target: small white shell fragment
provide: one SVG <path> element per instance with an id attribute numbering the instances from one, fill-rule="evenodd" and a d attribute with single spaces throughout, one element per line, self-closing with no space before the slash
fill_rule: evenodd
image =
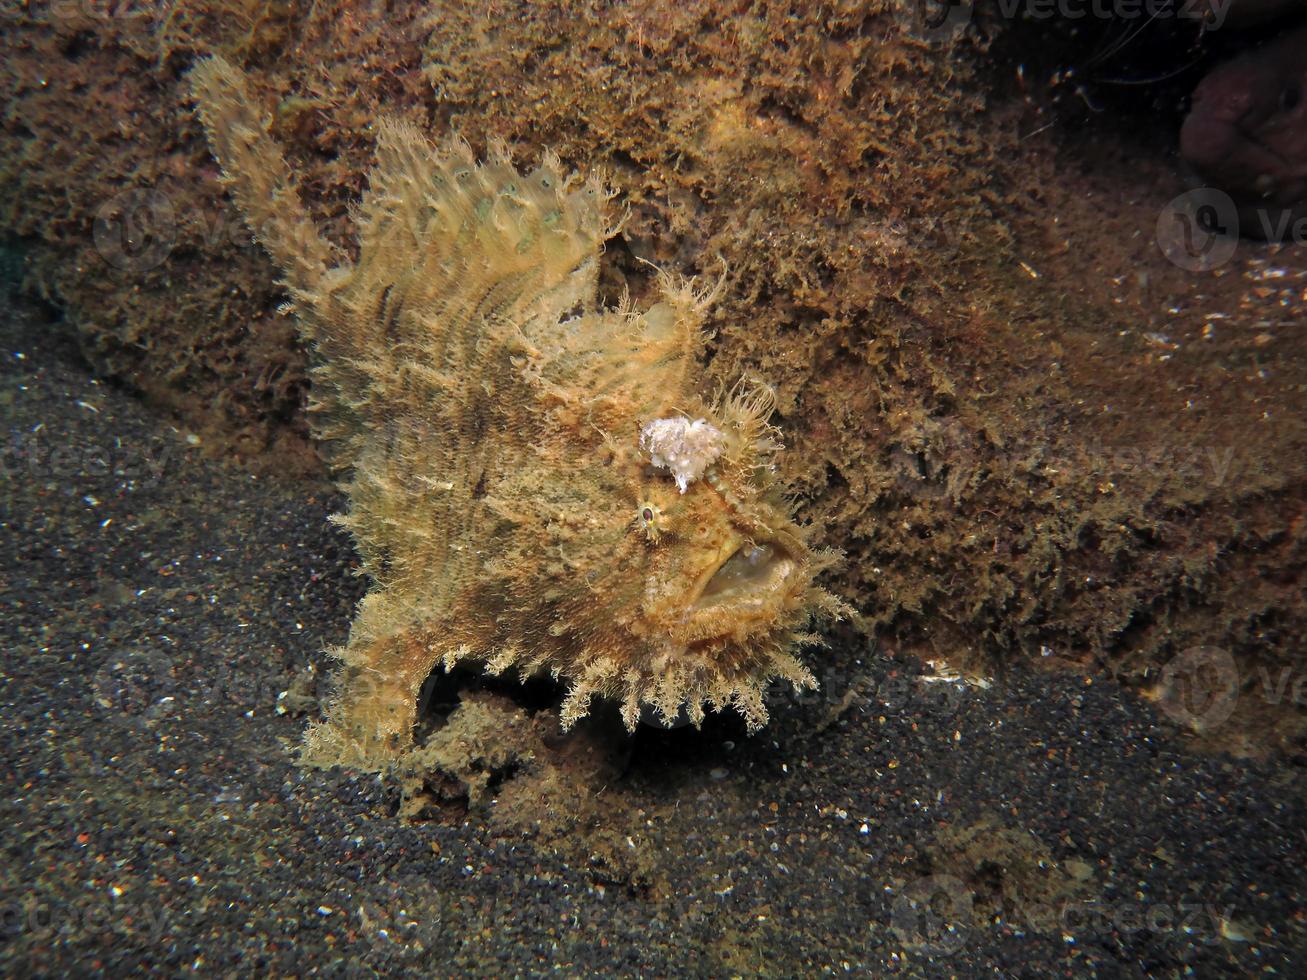
<path id="1" fill-rule="evenodd" d="M 667 469 L 671 472 L 681 493 L 685 493 L 690 483 L 698 479 L 723 454 L 725 439 L 723 433 L 701 418 L 692 421 L 682 417 L 650 420 L 641 430 L 640 445 L 642 450 L 649 452 L 654 466 Z"/>

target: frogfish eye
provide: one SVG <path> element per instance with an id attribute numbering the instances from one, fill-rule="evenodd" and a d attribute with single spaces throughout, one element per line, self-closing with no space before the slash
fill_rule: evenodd
<path id="1" fill-rule="evenodd" d="M 642 529 L 650 542 L 656 543 L 663 529 L 661 520 L 662 514 L 659 508 L 652 504 L 647 503 L 640 506 L 635 523 Z"/>

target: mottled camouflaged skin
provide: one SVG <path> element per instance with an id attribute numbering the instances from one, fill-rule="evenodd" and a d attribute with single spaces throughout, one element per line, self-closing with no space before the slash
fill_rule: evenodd
<path id="1" fill-rule="evenodd" d="M 410 126 L 381 123 L 375 168 L 357 215 L 358 261 L 351 264 L 325 243 L 302 207 L 284 160 L 248 97 L 241 72 L 216 57 L 200 64 L 191 76 L 200 117 L 245 218 L 286 275 L 303 336 L 313 349 L 314 429 L 349 498 L 349 512 L 336 518 L 352 532 L 373 587 L 358 608 L 327 719 L 308 732 L 305 756 L 312 762 L 384 767 L 410 749 L 419 689 L 434 668 L 475 660 L 491 673 L 548 671 L 570 687 L 560 713 L 565 728 L 587 713 L 595 696 L 615 699 L 630 730 L 650 707 L 666 722 L 684 714 L 697 724 L 707 708 L 736 707 L 752 730 L 766 722 L 763 689 L 775 677 L 809 688 L 814 678 L 792 655 L 815 612 L 835 617 L 847 609 L 813 580 L 836 556 L 809 548 L 809 529 L 796 525 L 772 460 L 779 447 L 769 388 L 753 380 L 707 398 L 697 383 L 702 326 L 711 295 L 661 275 L 662 300 L 646 311 L 598 308 L 596 294 L 598 255 L 613 227 L 602 182 L 570 176 L 549 156 L 530 174 L 520 174 L 500 145 L 481 163 L 457 140 L 437 150 Z M 681 414 L 706 421 L 725 435 L 721 458 L 684 491 L 639 448 L 642 425 Z"/>

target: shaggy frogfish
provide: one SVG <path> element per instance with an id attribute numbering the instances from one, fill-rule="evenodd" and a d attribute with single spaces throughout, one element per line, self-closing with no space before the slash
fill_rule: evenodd
<path id="1" fill-rule="evenodd" d="M 707 709 L 735 708 L 752 731 L 765 724 L 764 688 L 778 677 L 800 689 L 816 686 L 794 650 L 817 639 L 808 624 L 848 614 L 850 608 L 814 580 L 839 557 L 812 544 L 813 527 L 797 523 L 774 461 L 780 448 L 769 387 L 747 379 L 707 397 L 697 379 L 710 292 L 660 272 L 658 301 L 644 311 L 598 304 L 598 264 L 604 240 L 614 231 L 609 192 L 599 178 L 570 175 L 550 153 L 529 173 L 518 172 L 503 144 L 492 144 L 483 162 L 459 139 L 436 148 L 408 123 L 389 121 L 378 125 L 375 166 L 356 214 L 357 260 L 346 259 L 316 229 L 240 70 L 214 56 L 196 65 L 190 77 L 198 113 L 231 193 L 258 239 L 282 271 L 311 359 L 311 429 L 348 499 L 347 513 L 332 518 L 349 529 L 372 585 L 356 610 L 326 715 L 305 734 L 305 761 L 383 769 L 412 749 L 419 693 L 430 673 L 469 661 L 491 674 L 549 672 L 566 686 L 560 724 L 568 729 L 602 698 L 616 702 L 628 731 L 643 717 L 701 722 Z"/>

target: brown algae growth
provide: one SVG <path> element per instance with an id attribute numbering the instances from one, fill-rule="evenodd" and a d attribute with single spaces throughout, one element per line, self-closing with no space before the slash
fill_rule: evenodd
<path id="1" fill-rule="evenodd" d="M 661 300 L 646 311 L 597 305 L 598 258 L 614 226 L 603 182 L 567 174 L 551 154 L 530 174 L 519 173 L 501 144 L 481 163 L 461 140 L 435 148 L 408 124 L 383 122 L 378 128 L 377 161 L 356 216 L 358 261 L 340 256 L 313 224 L 239 70 L 215 56 L 192 70 L 193 93 L 213 151 L 247 222 L 284 273 L 302 334 L 313 351 L 312 429 L 349 498 L 349 513 L 336 518 L 350 530 L 373 585 L 356 612 L 329 716 L 305 736 L 310 761 L 383 767 L 411 748 L 419 689 L 433 670 L 471 660 L 492 674 L 549 672 L 570 687 L 560 713 L 565 728 L 587 714 L 595 696 L 616 699 L 629 730 L 650 707 L 667 723 L 683 714 L 697 724 L 707 708 L 735 707 L 752 731 L 767 721 L 762 691 L 776 677 L 803 689 L 816 683 L 794 654 L 814 616 L 837 617 L 849 608 L 813 581 L 837 556 L 810 546 L 811 529 L 797 524 L 772 460 L 780 447 L 770 388 L 750 379 L 710 397 L 700 391 L 699 356 L 710 293 L 660 274 Z"/>

